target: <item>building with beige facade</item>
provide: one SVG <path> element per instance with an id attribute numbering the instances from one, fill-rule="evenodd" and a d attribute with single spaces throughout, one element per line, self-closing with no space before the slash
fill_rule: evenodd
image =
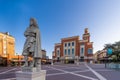
<path id="1" fill-rule="evenodd" d="M 15 53 L 15 38 L 12 36 L 8 34 L 10 33 L 7 32 L 5 33 L 0 33 L 0 54 L 1 58 L 6 58 L 8 62 L 6 63 L 9 63 L 9 59 L 10 60 L 14 57 Z"/>
<path id="2" fill-rule="evenodd" d="M 94 62 L 97 63 L 104 63 L 105 61 L 106 56 L 107 58 L 107 51 L 105 49 L 97 51 L 94 55 Z"/>

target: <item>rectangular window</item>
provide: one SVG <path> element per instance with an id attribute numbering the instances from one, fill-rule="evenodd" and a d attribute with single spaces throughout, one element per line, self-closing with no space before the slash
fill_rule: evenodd
<path id="1" fill-rule="evenodd" d="M 6 49 L 6 46 L 4 46 L 4 49 Z"/>
<path id="2" fill-rule="evenodd" d="M 67 47 L 67 43 L 65 43 L 65 47 Z"/>
<path id="3" fill-rule="evenodd" d="M 70 43 L 68 43 L 68 46 L 70 46 Z"/>
<path id="4" fill-rule="evenodd" d="M 85 50 L 85 45 L 80 45 L 80 56 L 84 56 Z"/>
<path id="5" fill-rule="evenodd" d="M 6 54 L 6 50 L 4 50 L 4 54 Z"/>
<path id="6" fill-rule="evenodd" d="M 88 49 L 88 54 L 92 54 L 93 52 L 93 50 L 92 49 Z"/>
<path id="7" fill-rule="evenodd" d="M 85 53 L 84 52 L 84 48 L 81 48 L 81 54 Z"/>
<path id="8" fill-rule="evenodd" d="M 70 49 L 68 49 L 68 55 L 70 55 Z"/>
<path id="9" fill-rule="evenodd" d="M 72 42 L 72 46 L 74 46 L 74 42 Z"/>
<path id="10" fill-rule="evenodd" d="M 74 54 L 74 48 L 72 48 L 72 54 Z"/>
<path id="11" fill-rule="evenodd" d="M 67 54 L 67 50 L 65 48 L 64 52 L 65 56 Z"/>
<path id="12" fill-rule="evenodd" d="M 57 55 L 61 54 L 60 53 L 59 49 L 58 51 L 57 49 Z"/>

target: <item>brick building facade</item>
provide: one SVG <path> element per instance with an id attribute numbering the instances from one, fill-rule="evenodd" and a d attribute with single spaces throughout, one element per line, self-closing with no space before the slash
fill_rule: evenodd
<path id="1" fill-rule="evenodd" d="M 82 62 L 86 61 L 84 62 L 89 62 L 93 60 L 93 42 L 90 42 L 90 33 L 88 32 L 88 28 L 85 28 L 84 35 L 83 33 L 82 39 L 81 41 L 79 36 L 76 36 L 64 38 L 61 39 L 61 43 L 59 43 L 55 44 L 54 51 L 54 53 L 53 60 L 59 62 L 68 63 L 72 62 L 76 63 L 78 61 Z"/>

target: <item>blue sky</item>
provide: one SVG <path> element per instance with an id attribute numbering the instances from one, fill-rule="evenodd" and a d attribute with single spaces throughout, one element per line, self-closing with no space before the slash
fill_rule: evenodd
<path id="1" fill-rule="evenodd" d="M 46 50 L 47 51 L 47 55 L 51 57 L 52 53 L 54 49 L 54 44 L 60 42 L 61 38 L 79 35 L 81 40 L 82 39 L 82 35 L 84 31 L 84 28 L 88 27 L 91 34 L 91 41 L 94 42 L 94 53 L 95 51 L 103 49 L 105 43 L 113 43 L 120 40 L 120 0 L 0 0 L 0 32 L 8 32 L 13 36 L 15 37 L 16 41 L 16 53 L 21 53 L 22 51 L 25 38 L 23 34 L 25 30 L 29 25 L 29 21 L 30 17 L 33 17 L 37 19 L 38 23 L 41 33 L 41 38 L 42 48 Z"/>

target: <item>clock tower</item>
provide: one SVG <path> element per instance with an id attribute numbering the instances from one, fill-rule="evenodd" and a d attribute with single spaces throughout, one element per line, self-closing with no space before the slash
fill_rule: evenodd
<path id="1" fill-rule="evenodd" d="M 85 28 L 83 36 L 83 40 L 87 40 L 87 42 L 90 42 L 90 34 L 88 30 L 88 28 Z"/>

